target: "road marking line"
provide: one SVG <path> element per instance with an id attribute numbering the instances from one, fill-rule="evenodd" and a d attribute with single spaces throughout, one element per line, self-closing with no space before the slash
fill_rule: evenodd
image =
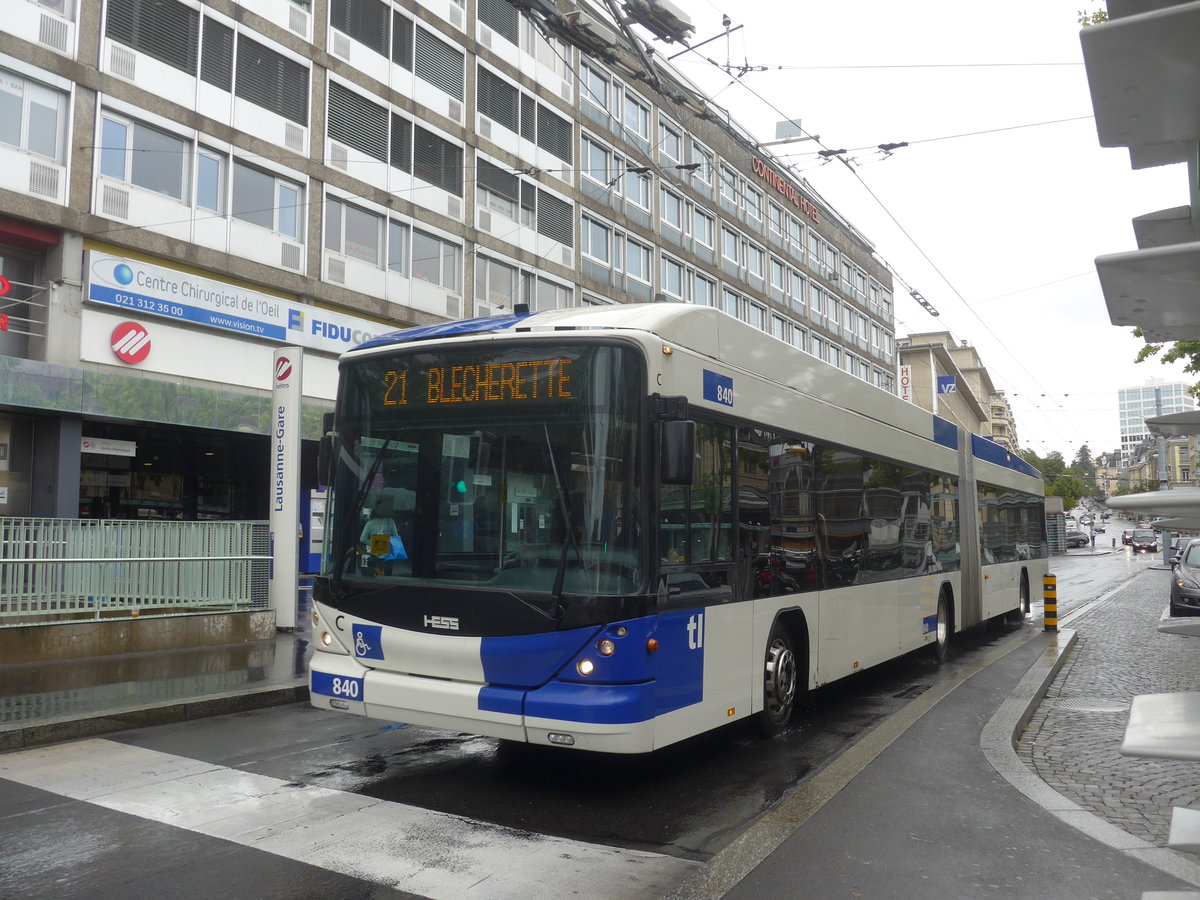
<path id="1" fill-rule="evenodd" d="M 566 884 L 603 886 L 604 897 L 639 898 L 662 895 L 696 871 L 700 863 L 648 852 L 622 849 L 552 837 L 345 792 L 291 782 L 102 739 L 91 739 L 0 755 L 0 777 L 59 795 L 217 838 L 431 898 L 561 898 Z"/>

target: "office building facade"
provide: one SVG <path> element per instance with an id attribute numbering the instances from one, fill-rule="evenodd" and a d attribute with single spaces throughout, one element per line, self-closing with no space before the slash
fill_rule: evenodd
<path id="1" fill-rule="evenodd" d="M 504 312 L 658 300 L 713 305 L 888 391 L 896 389 L 891 277 L 868 240 L 665 61 L 641 26 L 619 25 L 592 8 L 482 0 L 7 0 L 0 40 L 0 429 L 0 515 L 264 519 L 267 509 L 272 354 L 282 344 L 304 350 L 304 482 L 314 483 L 313 443 L 335 395 L 337 354 L 367 338 L 402 327 Z M 666 37 L 685 26 L 666 5 L 638 0 L 625 11 Z"/>
<path id="2" fill-rule="evenodd" d="M 1152 437 L 1145 423 L 1146 418 L 1197 409 L 1196 399 L 1189 393 L 1190 384 L 1183 382 L 1169 382 L 1159 379 L 1149 379 L 1143 386 L 1122 388 L 1118 392 L 1118 408 L 1120 420 L 1121 448 L 1122 457 L 1127 460 L 1131 459 L 1142 445 Z"/>

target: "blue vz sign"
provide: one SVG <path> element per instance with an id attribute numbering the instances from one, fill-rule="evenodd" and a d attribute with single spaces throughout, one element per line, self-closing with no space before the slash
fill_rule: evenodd
<path id="1" fill-rule="evenodd" d="M 734 390 L 732 377 L 722 375 L 708 370 L 703 370 L 703 398 L 732 408 L 734 404 Z"/>

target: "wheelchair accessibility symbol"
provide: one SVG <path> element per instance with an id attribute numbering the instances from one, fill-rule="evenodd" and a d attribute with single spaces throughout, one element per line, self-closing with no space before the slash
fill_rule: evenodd
<path id="1" fill-rule="evenodd" d="M 382 626 L 377 625 L 355 624 L 352 629 L 354 644 L 353 652 L 355 657 L 360 658 L 376 659 L 383 660 L 384 656 L 381 634 Z"/>

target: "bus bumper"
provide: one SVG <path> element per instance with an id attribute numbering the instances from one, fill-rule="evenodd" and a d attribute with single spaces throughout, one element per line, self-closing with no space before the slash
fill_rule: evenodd
<path id="1" fill-rule="evenodd" d="M 654 684 L 620 685 L 592 685 L 554 682 L 533 691 L 489 687 L 473 683 L 421 677 L 364 668 L 354 657 L 316 652 L 310 663 L 310 704 L 315 707 L 379 719 L 536 744 L 613 753 L 642 753 L 655 749 L 652 703 Z M 575 718 L 560 718 L 570 712 Z"/>

